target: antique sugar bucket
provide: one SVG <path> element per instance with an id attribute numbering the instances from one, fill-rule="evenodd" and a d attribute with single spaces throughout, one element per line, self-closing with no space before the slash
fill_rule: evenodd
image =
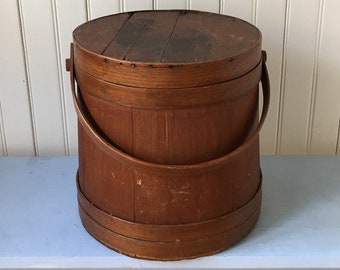
<path id="1" fill-rule="evenodd" d="M 261 197 L 261 173 L 259 161 L 259 133 L 268 110 L 269 102 L 269 84 L 265 61 L 265 53 L 261 52 L 261 34 L 257 28 L 246 22 L 233 17 L 198 11 L 173 10 L 169 11 L 142 11 L 125 13 L 104 17 L 84 23 L 74 30 L 71 57 L 67 61 L 67 68 L 70 72 L 73 96 L 79 124 L 79 168 L 77 176 L 79 211 L 84 226 L 91 235 L 110 248 L 133 257 L 157 260 L 176 260 L 212 254 L 223 250 L 241 240 L 254 226 L 260 213 Z M 258 85 L 261 80 L 263 91 L 263 107 L 260 118 L 258 111 Z"/>

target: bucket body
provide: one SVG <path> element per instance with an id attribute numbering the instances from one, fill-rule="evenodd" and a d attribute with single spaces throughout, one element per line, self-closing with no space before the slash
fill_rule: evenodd
<path id="1" fill-rule="evenodd" d="M 253 26 L 236 18 L 204 12 L 175 10 L 171 11 L 144 11 L 125 13 L 100 18 L 81 25 L 74 31 L 70 69 L 72 81 L 76 76 L 78 92 L 73 84 L 74 97 L 79 121 L 79 168 L 77 176 L 79 211 L 83 224 L 90 234 L 109 247 L 130 256 L 158 260 L 176 260 L 212 254 L 225 249 L 243 238 L 254 226 L 259 215 L 261 200 L 261 173 L 259 163 L 259 147 L 258 134 L 265 115 L 259 121 L 258 104 L 258 85 L 264 72 L 261 51 L 261 33 Z M 268 105 L 267 97 L 264 103 Z"/>

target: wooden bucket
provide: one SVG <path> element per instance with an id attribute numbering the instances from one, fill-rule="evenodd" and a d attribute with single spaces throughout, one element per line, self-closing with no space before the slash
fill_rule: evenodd
<path id="1" fill-rule="evenodd" d="M 259 216 L 261 200 L 261 173 L 259 163 L 259 146 L 258 135 L 264 121 L 269 105 L 269 85 L 268 76 L 261 49 L 261 35 L 256 27 L 233 17 L 203 12 L 202 11 L 149 11 L 124 13 L 100 18 L 86 23 L 75 29 L 71 49 L 71 58 L 67 60 L 67 69 L 71 71 L 72 92 L 79 122 L 79 168 L 77 176 L 79 211 L 84 226 L 91 235 L 110 248 L 133 257 L 158 260 L 176 260 L 212 254 L 223 250 L 242 239 L 254 226 Z M 258 114 L 258 84 L 261 79 L 264 97 L 262 114 L 260 120 Z"/>

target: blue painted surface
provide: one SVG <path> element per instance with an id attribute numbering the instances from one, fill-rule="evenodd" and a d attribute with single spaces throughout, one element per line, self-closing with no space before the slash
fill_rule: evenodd
<path id="1" fill-rule="evenodd" d="M 75 176 L 77 168 L 77 157 L 0 157 L 0 268 L 22 268 L 26 267 L 47 268 L 109 268 L 140 267 L 157 268 L 161 267 L 174 268 L 269 268 L 289 267 L 298 268 L 333 268 L 340 267 L 340 156 L 265 156 L 260 159 L 263 172 L 263 198 L 261 216 L 253 231 L 240 243 L 221 253 L 211 256 L 192 260 L 175 262 L 156 262 L 133 259 L 117 253 L 105 247 L 90 236 L 82 226 L 78 213 L 76 195 Z"/>

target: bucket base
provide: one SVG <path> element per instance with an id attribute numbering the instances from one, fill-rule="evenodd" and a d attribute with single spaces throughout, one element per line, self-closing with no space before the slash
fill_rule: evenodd
<path id="1" fill-rule="evenodd" d="M 136 258 L 166 261 L 188 259 L 214 254 L 226 249 L 239 241 L 247 235 L 255 225 L 259 217 L 261 204 L 261 184 L 254 197 L 243 206 L 223 216 L 205 221 L 185 224 L 171 225 L 160 225 L 136 223 L 118 218 L 101 210 L 91 203 L 80 190 L 77 175 L 78 197 L 79 213 L 84 227 L 94 238 L 108 247 L 120 253 Z"/>

